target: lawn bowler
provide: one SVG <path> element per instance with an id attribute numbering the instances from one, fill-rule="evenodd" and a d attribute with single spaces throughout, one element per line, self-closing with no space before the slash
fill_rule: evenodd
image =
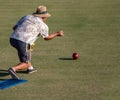
<path id="1" fill-rule="evenodd" d="M 39 36 L 40 36 L 46 40 L 50 40 L 58 36 L 64 36 L 64 32 L 61 30 L 57 32 L 50 34 L 49 33 L 49 29 L 45 22 L 46 22 L 46 19 L 52 15 L 48 13 L 46 6 L 39 6 L 33 14 L 24 16 L 15 24 L 13 28 L 13 32 L 11 36 L 10 37 L 10 42 L 11 46 L 15 48 L 17 51 L 20 62 L 20 63 L 15 66 L 9 68 L 8 71 L 8 72 L 11 76 L 11 78 L 16 79 L 20 79 L 16 73 L 16 71 L 20 70 L 24 70 L 28 72 L 26 73 L 32 73 L 37 71 L 33 66 L 31 63 L 31 52 L 33 51 L 33 47 L 35 43 L 35 42 Z"/>

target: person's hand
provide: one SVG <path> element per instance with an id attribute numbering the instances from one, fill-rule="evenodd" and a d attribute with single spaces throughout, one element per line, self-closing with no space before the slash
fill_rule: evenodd
<path id="1" fill-rule="evenodd" d="M 64 31 L 62 30 L 57 32 L 58 35 L 56 36 L 64 36 Z"/>

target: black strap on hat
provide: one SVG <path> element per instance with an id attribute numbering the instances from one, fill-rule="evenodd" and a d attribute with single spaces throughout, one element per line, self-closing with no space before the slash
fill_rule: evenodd
<path id="1" fill-rule="evenodd" d="M 45 14 L 49 12 L 46 11 L 41 11 L 43 12 L 39 11 L 36 11 L 36 14 Z"/>

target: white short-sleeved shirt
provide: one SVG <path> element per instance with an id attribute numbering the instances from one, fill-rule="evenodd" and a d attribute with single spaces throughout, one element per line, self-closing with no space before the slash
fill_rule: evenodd
<path id="1" fill-rule="evenodd" d="M 26 43 L 33 44 L 37 39 L 40 34 L 43 38 L 44 38 L 48 36 L 49 35 L 48 31 L 49 33 L 49 29 L 48 27 L 43 21 L 41 18 L 33 16 L 34 15 L 29 15 L 22 17 L 16 24 L 17 27 L 12 34 L 11 37 L 12 38 L 22 41 Z"/>

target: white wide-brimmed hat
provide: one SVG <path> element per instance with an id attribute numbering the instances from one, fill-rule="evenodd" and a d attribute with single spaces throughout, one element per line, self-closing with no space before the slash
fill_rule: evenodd
<path id="1" fill-rule="evenodd" d="M 48 13 L 47 10 L 46 6 L 41 6 L 43 5 L 39 6 L 38 7 L 36 10 L 36 12 L 32 13 L 36 16 L 41 17 L 50 17 L 52 15 Z"/>

